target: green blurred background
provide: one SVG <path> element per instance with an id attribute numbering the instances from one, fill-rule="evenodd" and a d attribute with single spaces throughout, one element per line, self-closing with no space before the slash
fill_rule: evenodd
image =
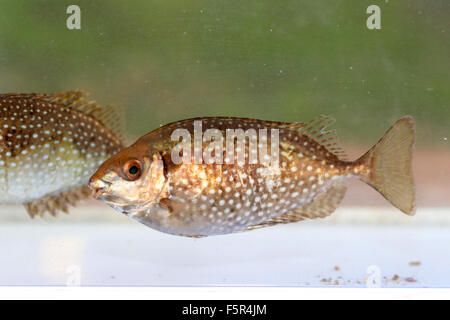
<path id="1" fill-rule="evenodd" d="M 372 144 L 400 116 L 410 114 L 416 117 L 418 124 L 418 142 L 422 147 L 449 148 L 448 131 L 450 116 L 450 0 L 382 0 L 272 1 L 268 0 L 216 1 L 114 1 L 108 0 L 82 1 L 0 0 L 0 92 L 56 92 L 77 89 L 86 90 L 101 104 L 119 104 L 125 107 L 128 132 L 137 137 L 163 124 L 188 117 L 223 115 L 287 121 L 306 121 L 319 114 L 330 114 L 338 120 L 336 126 L 345 144 Z M 74 3 L 81 7 L 81 30 L 67 30 L 66 25 L 66 7 Z M 367 30 L 366 25 L 366 7 L 375 3 L 381 7 L 381 30 Z"/>

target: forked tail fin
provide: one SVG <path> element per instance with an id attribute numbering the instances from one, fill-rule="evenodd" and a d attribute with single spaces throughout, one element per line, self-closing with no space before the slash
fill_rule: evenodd
<path id="1" fill-rule="evenodd" d="M 396 207 L 408 215 L 414 215 L 415 209 L 415 190 L 412 172 L 412 152 L 414 147 L 415 135 L 415 125 L 414 118 L 410 116 L 404 116 L 393 125 L 378 142 L 375 146 L 370 149 L 365 155 L 360 158 L 358 162 L 362 162 L 368 166 L 371 170 L 368 176 L 362 179 L 378 191 L 389 201 Z"/>

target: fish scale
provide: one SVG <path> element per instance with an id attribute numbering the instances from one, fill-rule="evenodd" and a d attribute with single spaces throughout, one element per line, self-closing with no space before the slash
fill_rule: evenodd
<path id="1" fill-rule="evenodd" d="M 98 198 L 132 218 L 157 230 L 178 235 L 197 237 L 233 233 L 281 223 L 288 223 L 314 218 L 322 218 L 332 213 L 343 198 L 346 189 L 340 181 L 353 177 L 365 181 L 381 192 L 391 202 L 405 212 L 411 214 L 414 209 L 414 192 L 410 167 L 411 152 L 414 139 L 414 123 L 411 117 L 403 117 L 388 131 L 385 137 L 362 157 L 354 161 L 345 160 L 344 153 L 338 144 L 335 132 L 324 130 L 333 121 L 330 117 L 320 116 L 307 123 L 289 123 L 240 118 L 197 118 L 185 120 L 166 125 L 142 137 L 134 144 L 106 161 L 91 178 L 90 185 Z M 228 129 L 278 129 L 278 167 L 273 167 L 262 161 L 254 164 L 250 163 L 250 143 L 245 144 L 246 162 L 240 165 L 236 155 L 231 163 L 195 163 L 195 144 L 194 140 L 196 125 L 200 121 L 203 129 L 214 128 L 225 137 Z M 194 147 L 188 163 L 173 163 L 172 152 L 180 140 L 172 140 L 172 133 L 178 129 L 185 129 L 191 134 L 189 142 Z M 142 171 L 136 179 L 127 177 L 126 169 L 130 161 Z M 398 199 L 394 196 L 398 190 L 405 192 L 405 199 Z M 206 149 L 211 141 L 201 139 L 202 149 Z M 384 151 L 399 152 L 398 157 L 393 158 Z M 395 177 L 400 181 L 386 181 L 385 175 Z M 267 136 L 267 146 L 272 146 L 272 138 Z M 226 159 L 227 151 L 225 147 L 222 159 Z M 392 183 L 396 189 L 391 190 L 388 183 Z M 235 152 L 239 144 L 232 144 Z M 405 172 L 403 179 L 397 172 Z"/>
<path id="2" fill-rule="evenodd" d="M 172 171 L 169 170 L 168 188 L 173 191 L 170 207 L 181 207 L 168 217 L 167 225 L 180 224 L 192 231 L 196 225 L 201 226 L 197 232 L 201 233 L 206 231 L 233 232 L 284 214 L 302 204 L 307 203 L 318 194 L 324 192 L 329 186 L 331 181 L 347 173 L 341 173 L 337 170 L 331 174 L 323 175 L 329 164 L 311 160 L 307 157 L 300 157 L 291 161 L 283 155 L 283 151 L 292 151 L 285 143 L 280 145 L 280 173 L 273 177 L 266 177 L 259 169 L 266 167 L 258 165 L 252 165 L 245 167 L 230 165 L 197 165 L 191 166 L 183 165 Z M 299 149 L 305 152 L 301 144 L 303 139 L 299 139 Z M 301 154 L 294 148 L 295 155 Z M 280 138 L 284 140 L 282 131 Z"/>

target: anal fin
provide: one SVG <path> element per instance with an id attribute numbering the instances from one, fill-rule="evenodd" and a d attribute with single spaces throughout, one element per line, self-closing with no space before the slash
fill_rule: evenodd
<path id="1" fill-rule="evenodd" d="M 297 222 L 310 219 L 321 218 L 325 218 L 334 212 L 344 197 L 347 187 L 341 183 L 335 183 L 326 191 L 316 196 L 313 201 L 306 205 L 293 210 L 285 214 L 256 225 L 250 226 L 241 231 L 248 231 L 260 228 L 282 224 Z"/>
<path id="2" fill-rule="evenodd" d="M 50 213 L 52 216 L 56 216 L 58 212 L 62 211 L 63 212 L 68 213 L 69 205 L 74 206 L 81 200 L 85 198 L 90 194 L 90 189 L 86 186 L 82 186 L 59 194 L 48 196 L 44 198 L 31 202 L 24 204 L 25 208 L 32 219 L 33 218 L 38 215 L 38 216 L 43 217 L 46 212 Z"/>

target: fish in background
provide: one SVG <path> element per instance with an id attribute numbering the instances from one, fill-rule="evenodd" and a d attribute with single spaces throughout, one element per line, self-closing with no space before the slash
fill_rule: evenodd
<path id="1" fill-rule="evenodd" d="M 87 185 L 89 178 L 102 162 L 123 148 L 121 129 L 122 125 L 120 110 L 110 107 L 104 108 L 91 101 L 86 100 L 86 94 L 76 91 L 53 94 L 0 94 L 0 204 L 23 204 L 31 217 L 38 215 L 42 217 L 47 212 L 54 216 L 59 211 L 68 212 L 69 205 L 73 206 L 80 200 L 90 195 L 90 191 Z"/>
<path id="2" fill-rule="evenodd" d="M 96 198 L 135 220 L 162 232 L 189 237 L 200 237 L 252 230 L 264 227 L 329 216 L 337 208 L 344 196 L 346 188 L 342 181 L 351 178 L 360 179 L 374 188 L 396 207 L 408 215 L 415 214 L 415 191 L 411 167 L 412 154 L 415 137 L 415 124 L 412 116 L 406 116 L 397 121 L 373 147 L 357 160 L 348 161 L 343 150 L 339 147 L 335 130 L 324 130 L 335 120 L 327 116 L 320 116 L 307 123 L 300 122 L 290 123 L 238 118 L 215 117 L 190 119 L 168 124 L 145 135 L 129 146 L 103 163 L 91 179 L 89 184 Z M 175 164 L 170 153 L 179 141 L 172 141 L 171 134 L 177 129 L 187 129 L 194 140 L 195 121 L 201 121 L 203 128 L 216 128 L 225 136 L 227 129 L 275 128 L 279 130 L 279 170 L 267 171 L 268 167 L 261 163 L 241 165 L 235 162 L 230 164 L 196 164 L 194 160 Z M 203 151 L 209 143 L 202 140 Z"/>

